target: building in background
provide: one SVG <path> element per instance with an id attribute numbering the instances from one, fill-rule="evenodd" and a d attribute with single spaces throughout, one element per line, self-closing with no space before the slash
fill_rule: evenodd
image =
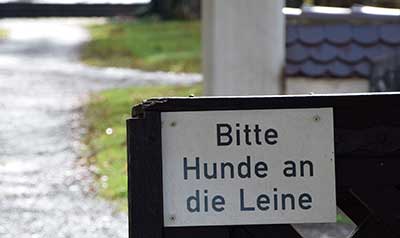
<path id="1" fill-rule="evenodd" d="M 394 63 L 386 64 L 398 58 L 396 55 L 400 53 L 400 9 L 389 9 L 361 6 L 355 6 L 351 8 L 307 7 L 300 9 L 283 9 L 288 18 L 286 32 L 285 93 L 290 94 L 306 93 L 310 92 L 319 93 L 336 93 L 399 90 L 398 84 L 393 84 L 393 75 L 397 73 Z"/>

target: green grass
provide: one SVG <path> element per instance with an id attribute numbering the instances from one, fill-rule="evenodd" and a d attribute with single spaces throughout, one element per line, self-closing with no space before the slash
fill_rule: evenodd
<path id="1" fill-rule="evenodd" d="M 344 214 L 338 214 L 337 217 L 337 223 L 342 224 L 351 224 L 353 223 L 351 219 Z"/>
<path id="2" fill-rule="evenodd" d="M 85 120 L 83 122 L 87 130 L 84 140 L 86 148 L 83 152 L 82 160 L 89 165 L 96 167 L 95 173 L 100 188 L 99 194 L 107 199 L 116 201 L 122 210 L 127 210 L 127 205 L 126 201 L 127 195 L 127 178 L 126 147 L 125 143 L 126 139 L 125 126 L 125 120 L 129 118 L 130 112 L 132 106 L 152 97 L 167 96 L 187 96 L 191 94 L 198 95 L 202 95 L 202 89 L 201 85 L 196 85 L 191 87 L 173 86 L 140 87 L 124 89 L 115 89 L 102 92 L 98 94 L 93 94 L 84 111 Z M 112 128 L 113 132 L 110 136 L 106 132 L 107 128 Z"/>
<path id="3" fill-rule="evenodd" d="M 139 21 L 123 22 L 112 22 L 102 25 L 94 25 L 89 27 L 93 39 L 83 47 L 81 53 L 81 60 L 85 63 L 96 66 L 107 66 L 135 68 L 150 71 L 195 72 L 200 72 L 200 57 L 201 53 L 200 34 L 200 22 L 196 21 L 172 21 L 168 22 L 144 20 Z"/>

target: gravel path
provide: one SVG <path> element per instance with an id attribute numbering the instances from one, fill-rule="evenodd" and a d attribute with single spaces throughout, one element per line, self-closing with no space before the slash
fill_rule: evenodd
<path id="1" fill-rule="evenodd" d="M 77 139 L 79 115 L 78 110 L 84 95 L 91 91 L 122 86 L 161 83 L 169 84 L 198 82 L 202 79 L 197 75 L 176 75 L 165 73 L 146 73 L 134 70 L 114 69 L 100 69 L 85 67 L 77 62 L 77 51 L 80 45 L 89 38 L 82 25 L 92 21 L 101 21 L 101 19 L 90 20 L 86 19 L 41 19 L 35 20 L 23 19 L 21 20 L 0 20 L 0 28 L 9 29 L 9 39 L 0 41 L 0 237 L 25 238 L 56 238 L 60 237 L 93 238 L 127 237 L 127 214 L 117 214 L 112 206 L 88 193 L 86 183 L 90 182 L 90 175 L 85 169 L 76 167 L 76 161 L 79 144 Z"/>

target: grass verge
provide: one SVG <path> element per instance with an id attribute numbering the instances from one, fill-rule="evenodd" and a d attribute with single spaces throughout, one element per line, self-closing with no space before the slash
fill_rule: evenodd
<path id="1" fill-rule="evenodd" d="M 200 22 L 196 21 L 166 21 L 137 20 L 139 21 L 121 22 L 112 22 L 101 25 L 93 25 L 89 27 L 93 39 L 81 49 L 81 59 L 84 63 L 95 66 L 104 66 L 134 68 L 150 71 L 194 72 L 200 72 L 200 57 L 201 53 L 200 38 Z"/>
<path id="2" fill-rule="evenodd" d="M 162 96 L 187 96 L 191 94 L 198 95 L 202 95 L 202 89 L 201 85 L 189 86 L 191 87 L 173 86 L 139 87 L 133 88 L 108 90 L 97 94 L 93 94 L 89 102 L 85 107 L 84 112 L 85 119 L 84 124 L 87 130 L 84 140 L 86 148 L 83 153 L 87 163 L 92 166 L 95 166 L 96 175 L 100 189 L 99 191 L 100 195 L 106 198 L 117 202 L 122 210 L 127 210 L 127 185 L 126 142 L 125 121 L 130 115 L 130 110 L 133 105 L 141 102 L 145 99 Z"/>

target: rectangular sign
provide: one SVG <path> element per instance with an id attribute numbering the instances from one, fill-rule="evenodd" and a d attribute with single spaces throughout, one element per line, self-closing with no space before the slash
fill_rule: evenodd
<path id="1" fill-rule="evenodd" d="M 283 109 L 216 111 L 162 112 L 162 146 L 164 226 L 169 227 L 194 226 L 264 224 L 305 223 L 336 222 L 335 171 L 334 158 L 333 108 L 312 108 L 310 109 Z"/>

